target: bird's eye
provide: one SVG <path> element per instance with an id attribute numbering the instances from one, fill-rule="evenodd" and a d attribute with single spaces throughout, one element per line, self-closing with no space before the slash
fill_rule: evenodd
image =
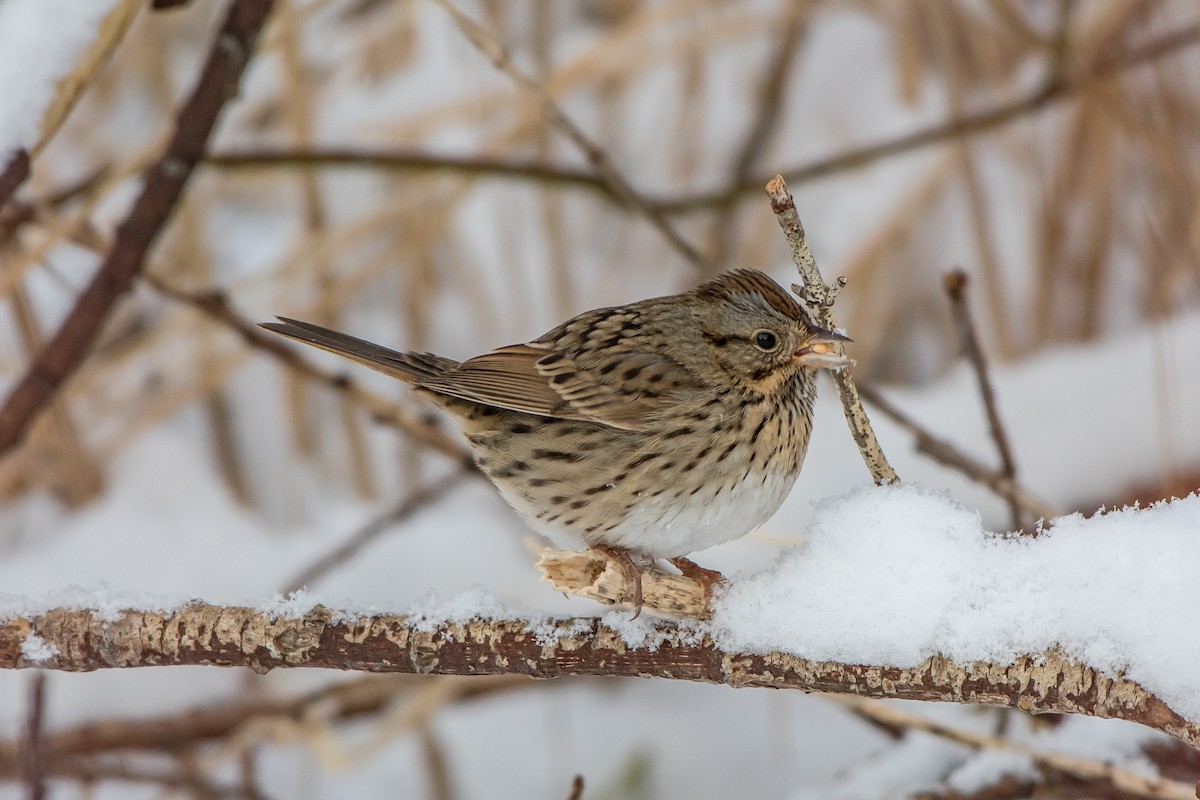
<path id="1" fill-rule="evenodd" d="M 777 338 L 775 334 L 766 330 L 761 330 L 756 333 L 754 339 L 755 344 L 761 349 L 765 351 L 771 351 L 775 349 L 777 345 Z"/>

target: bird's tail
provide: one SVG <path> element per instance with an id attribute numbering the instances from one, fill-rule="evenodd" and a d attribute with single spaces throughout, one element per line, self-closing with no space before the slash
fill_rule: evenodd
<path id="1" fill-rule="evenodd" d="M 279 317 L 279 322 L 262 323 L 261 327 L 290 338 L 342 356 L 381 372 L 408 382 L 418 384 L 427 379 L 440 376 L 458 367 L 460 362 L 427 353 L 406 353 L 397 351 L 342 333 L 310 323 Z"/>

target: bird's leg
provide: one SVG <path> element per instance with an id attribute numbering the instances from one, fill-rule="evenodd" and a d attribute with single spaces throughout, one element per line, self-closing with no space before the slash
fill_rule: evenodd
<path id="1" fill-rule="evenodd" d="M 632 602 L 635 612 L 631 619 L 638 619 L 643 607 L 643 592 L 641 571 L 633 560 L 630 550 L 610 545 L 598 544 L 590 546 L 592 549 L 602 554 L 617 564 L 624 574 L 626 581 L 632 588 Z"/>
<path id="2" fill-rule="evenodd" d="M 703 586 L 707 600 L 711 600 L 713 592 L 713 587 L 717 584 L 724 582 L 725 578 L 721 572 L 701 567 L 686 557 L 675 557 L 667 560 L 685 576 L 697 581 Z"/>

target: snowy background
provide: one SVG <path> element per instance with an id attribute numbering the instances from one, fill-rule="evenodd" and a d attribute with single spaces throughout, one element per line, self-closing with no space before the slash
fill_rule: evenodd
<path id="1" fill-rule="evenodd" d="M 940 278 L 963 267 L 1023 485 L 1062 515 L 1186 495 L 1200 485 L 1200 60 L 1177 31 L 1196 31 L 1191 3 L 792 3 L 607 0 L 462 4 L 561 104 L 641 193 L 669 210 L 682 235 L 717 264 L 707 271 L 687 262 L 647 221 L 585 184 L 489 174 L 477 165 L 399 166 L 399 155 L 545 165 L 587 174 L 587 161 L 431 2 L 280 2 L 210 151 L 243 156 L 202 167 L 148 262 L 149 273 L 183 291 L 223 288 L 247 321 L 282 314 L 329 324 L 386 344 L 462 357 L 536 336 L 574 312 L 687 288 L 721 267 L 754 266 L 794 281 L 785 243 L 759 187 L 776 171 L 787 175 L 823 273 L 850 277 L 838 306 L 861 376 L 930 430 L 991 466 L 998 464 L 971 369 L 961 360 Z M 302 602 L 405 611 L 463 596 L 536 611 L 593 616 L 604 609 L 558 595 L 535 577 L 536 542 L 490 487 L 328 392 L 304 383 L 203 316 L 143 285 L 123 301 L 57 409 L 0 468 L 0 613 L 57 604 L 270 603 L 310 564 L 421 487 L 458 479 L 455 486 L 310 584 Z M 407 680 L 378 711 L 354 717 L 261 718 L 223 739 L 157 753 L 101 754 L 93 774 L 125 773 L 126 780 L 54 779 L 51 797 L 203 796 L 202 788 L 233 797 L 564 797 L 579 773 L 591 798 L 962 796 L 1008 786 L 1008 796 L 1069 796 L 1080 787 L 1040 776 L 1030 763 L 910 732 L 895 737 L 820 696 L 653 681 L 568 680 L 464 695 L 452 680 Z M 933 652 L 999 659 L 1057 642 L 1100 668 L 1125 669 L 1182 712 L 1200 719 L 1195 593 L 1200 501 L 1194 497 L 1148 512 L 1065 519 L 1046 541 L 989 545 L 983 531 L 1010 529 L 1005 501 L 914 451 L 911 435 L 873 412 L 883 449 L 910 489 L 873 491 L 828 381 L 822 382 L 809 458 L 791 498 L 765 528 L 697 559 L 736 576 L 716 626 L 729 646 L 794 648 L 810 657 L 909 664 Z M 0 221 L 4 379 L 11 384 L 91 275 L 170 127 L 221 17 L 221 3 L 160 12 L 116 0 L 0 0 L 0 163 L 18 146 L 34 154 L 34 174 L 15 198 L 22 222 Z M 204 667 L 48 676 L 48 729 L 298 696 L 355 677 L 301 670 L 258 676 Z M 1015 712 L 906 703 L 905 708 L 960 727 L 1194 782 L 1166 738 L 1130 724 L 1075 717 L 1050 725 Z M 985 129 L 804 179 L 798 166 L 1023 102 L 1046 85 L 1058 93 Z M 31 674 L 0 674 L 0 737 L 21 735 Z M 392 159 L 311 169 L 313 152 L 389 155 Z M 425 408 L 392 381 L 355 371 L 366 384 L 423 414 Z M 69 81 L 83 87 L 62 128 L 48 122 Z M 0 798 L 25 796 L 18 775 L 0 775 Z M 183 772 L 184 788 L 146 777 Z M 263 152 L 295 156 L 264 166 Z"/>

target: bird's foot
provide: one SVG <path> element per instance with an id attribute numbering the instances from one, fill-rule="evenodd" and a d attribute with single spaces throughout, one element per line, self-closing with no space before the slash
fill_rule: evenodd
<path id="1" fill-rule="evenodd" d="M 725 581 L 724 575 L 718 571 L 704 568 L 685 557 L 675 557 L 667 560 L 674 566 L 686 577 L 693 579 L 700 583 L 704 589 L 706 602 L 711 601 L 713 593 L 713 587 Z"/>
<path id="2" fill-rule="evenodd" d="M 643 592 L 641 571 L 633 559 L 630 551 L 626 549 L 609 545 L 593 545 L 592 549 L 602 554 L 615 563 L 622 570 L 627 585 L 631 587 L 632 595 L 629 601 L 634 607 L 635 612 L 630 620 L 639 618 L 643 607 Z"/>

